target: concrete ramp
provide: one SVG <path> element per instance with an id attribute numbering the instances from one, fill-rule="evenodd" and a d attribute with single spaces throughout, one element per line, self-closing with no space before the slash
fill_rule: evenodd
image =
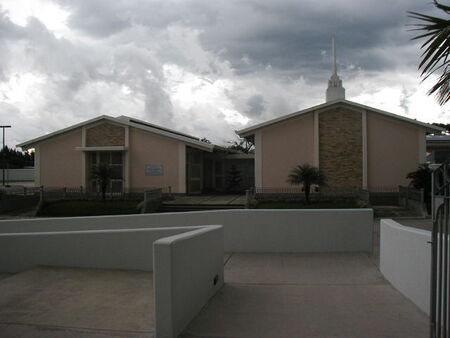
<path id="1" fill-rule="evenodd" d="M 394 289 L 382 276 L 368 254 L 349 253 L 333 254 L 324 254 L 232 254 L 225 267 L 225 285 L 191 323 L 184 333 L 182 337 L 252 337 L 256 338 L 319 337 L 365 338 L 374 337 L 428 337 L 428 317 L 411 302 Z"/>

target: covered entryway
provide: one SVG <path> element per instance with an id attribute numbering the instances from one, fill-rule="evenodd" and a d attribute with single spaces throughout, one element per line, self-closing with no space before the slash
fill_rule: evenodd
<path id="1" fill-rule="evenodd" d="M 230 151 L 224 148 L 216 147 L 213 152 L 208 152 L 190 147 L 186 147 L 186 191 L 188 195 L 211 194 L 221 195 L 228 194 L 244 194 L 247 189 L 254 186 L 255 182 L 254 173 L 254 154 L 247 154 Z M 231 180 L 235 184 L 230 184 Z"/>
<path id="2" fill-rule="evenodd" d="M 186 147 L 186 162 L 187 194 L 201 194 L 203 187 L 203 151 L 189 147 Z"/>

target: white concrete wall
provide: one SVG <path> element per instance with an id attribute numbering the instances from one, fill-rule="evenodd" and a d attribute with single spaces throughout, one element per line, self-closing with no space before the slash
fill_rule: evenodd
<path id="1" fill-rule="evenodd" d="M 6 169 L 5 172 L 5 180 L 9 182 L 20 182 L 24 181 L 24 182 L 28 181 L 30 182 L 34 181 L 35 173 L 35 169 L 31 168 L 28 168 L 24 169 Z"/>
<path id="2" fill-rule="evenodd" d="M 72 231 L 62 232 L 19 233 L 0 234 L 0 272 L 16 273 L 38 266 L 80 267 L 87 268 L 122 269 L 153 271 L 153 251 L 152 244 L 158 239 L 198 229 L 200 227 L 169 228 L 140 229 L 112 230 Z"/>
<path id="3" fill-rule="evenodd" d="M 390 219 L 382 219 L 380 223 L 380 269 L 385 278 L 398 290 L 417 305 L 420 309 L 429 314 L 430 306 L 430 278 L 431 256 L 431 238 L 431 232 L 404 226 Z"/>
<path id="4" fill-rule="evenodd" d="M 245 209 L 178 213 L 85 217 L 0 221 L 0 233 L 16 232 L 63 231 L 113 229 L 178 226 L 193 226 L 219 224 L 224 226 L 224 246 L 226 252 L 331 252 L 372 251 L 373 215 L 372 209 L 280 210 L 263 210 Z"/>
<path id="5" fill-rule="evenodd" d="M 161 239 L 154 243 L 154 275 L 156 338 L 177 337 L 213 295 L 222 287 L 224 271 L 223 258 L 224 253 L 223 246 L 223 228 L 219 226 L 208 226 L 200 229 Z"/>

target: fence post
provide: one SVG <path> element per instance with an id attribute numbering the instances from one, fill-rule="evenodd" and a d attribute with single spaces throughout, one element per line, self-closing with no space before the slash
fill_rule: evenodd
<path id="1" fill-rule="evenodd" d="M 40 186 L 39 195 L 40 203 L 43 203 L 44 199 L 44 186 Z"/>
<path id="2" fill-rule="evenodd" d="M 420 190 L 420 203 L 421 207 L 423 207 L 425 202 L 424 197 L 424 190 L 422 187 Z"/>
<path id="3" fill-rule="evenodd" d="M 80 198 L 84 197 L 83 196 L 83 186 L 80 186 Z"/>
<path id="4" fill-rule="evenodd" d="M 172 190 L 170 185 L 168 188 L 169 196 L 173 195 L 172 194 Z"/>
<path id="5" fill-rule="evenodd" d="M 28 195 L 27 194 L 27 188 L 25 187 L 23 187 L 24 192 L 24 196 Z"/>
<path id="6" fill-rule="evenodd" d="M 409 209 L 409 200 L 410 192 L 410 188 L 408 185 L 406 192 L 406 208 Z"/>
<path id="7" fill-rule="evenodd" d="M 248 209 L 250 205 L 250 199 L 251 191 L 252 190 L 248 189 L 244 192 L 246 192 L 246 201 L 245 208 Z"/>
<path id="8" fill-rule="evenodd" d="M 67 189 L 65 186 L 63 189 L 63 197 L 66 198 L 67 196 Z"/>
<path id="9" fill-rule="evenodd" d="M 144 205 L 143 203 L 142 213 L 145 213 L 146 212 L 147 200 L 147 190 L 144 190 L 144 203 L 143 201 Z"/>

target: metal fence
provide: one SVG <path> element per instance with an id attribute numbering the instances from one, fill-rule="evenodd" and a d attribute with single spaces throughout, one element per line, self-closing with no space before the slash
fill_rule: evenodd
<path id="1" fill-rule="evenodd" d="M 428 216 L 431 212 L 430 201 L 430 196 L 426 197 L 424 189 L 415 189 L 411 187 L 405 187 L 399 186 L 399 205 L 407 209 L 415 212 L 424 217 Z"/>
<path id="2" fill-rule="evenodd" d="M 422 208 L 424 201 L 423 191 L 410 188 L 386 186 L 372 186 L 366 189 L 351 187 L 312 187 L 309 198 L 313 201 L 343 199 L 360 199 L 372 205 L 390 205 L 395 206 L 402 205 L 400 202 L 401 197 L 405 198 L 412 207 L 416 206 L 414 202 L 417 204 L 417 208 Z M 303 187 L 299 186 L 297 187 L 285 187 L 281 188 L 261 187 L 251 188 L 246 191 L 246 195 L 248 203 L 252 200 L 277 200 L 302 201 L 306 198 Z"/>
<path id="3" fill-rule="evenodd" d="M 102 195 L 100 192 L 87 190 L 82 187 L 45 187 L 14 187 L 0 190 L 0 214 L 3 214 L 40 205 L 45 201 L 68 200 L 94 200 L 101 199 Z M 165 187 L 131 189 L 123 192 L 115 192 L 107 191 L 105 198 L 109 200 L 127 200 L 144 201 L 146 197 L 150 200 L 154 202 L 155 198 L 149 198 L 155 196 L 155 191 L 157 191 L 161 200 L 172 198 L 171 186 Z M 144 205 L 150 205 L 148 202 Z"/>
<path id="4" fill-rule="evenodd" d="M 430 321 L 430 337 L 435 338 L 450 337 L 450 293 L 449 276 L 450 252 L 449 227 L 450 209 L 449 205 L 450 195 L 450 163 L 446 162 L 434 170 L 432 174 L 432 216 L 433 220 L 432 241 L 431 282 Z"/>
<path id="5" fill-rule="evenodd" d="M 94 191 L 81 187 L 40 187 L 40 192 L 43 200 L 70 199 L 102 199 L 102 193 L 98 191 Z M 107 190 L 105 195 L 105 199 L 143 200 L 146 191 L 151 191 L 156 189 L 161 191 L 162 196 L 171 196 L 172 194 L 170 185 L 166 187 L 156 187 L 134 188 L 119 192 L 114 192 Z"/>
<path id="6" fill-rule="evenodd" d="M 370 200 L 370 204 L 375 206 L 379 205 L 383 205 L 398 206 L 399 204 L 399 186 L 392 187 L 394 186 L 370 186 L 368 190 L 369 190 Z"/>
<path id="7" fill-rule="evenodd" d="M 0 190 L 0 215 L 8 212 L 31 208 L 35 206 L 39 203 L 40 199 L 40 188 L 30 188 L 25 187 L 21 188 L 6 189 Z"/>
<path id="8" fill-rule="evenodd" d="M 305 198 L 305 193 L 302 187 L 269 188 L 269 187 L 258 187 L 247 190 L 246 195 L 248 200 L 254 199 L 257 200 L 288 200 L 303 201 Z M 368 202 L 368 191 L 363 189 L 351 187 L 340 187 L 336 188 L 324 187 L 312 187 L 310 194 L 310 200 L 315 201 L 323 200 L 346 199 L 353 199 L 351 198 L 361 199 Z"/>

